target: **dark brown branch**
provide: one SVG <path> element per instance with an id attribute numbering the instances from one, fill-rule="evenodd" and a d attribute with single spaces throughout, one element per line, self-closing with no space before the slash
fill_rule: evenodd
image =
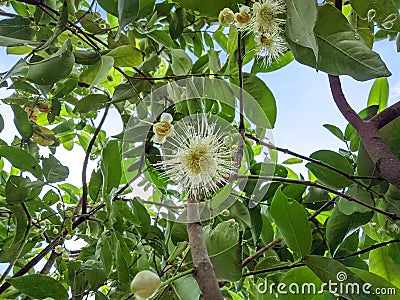
<path id="1" fill-rule="evenodd" d="M 369 121 L 373 123 L 374 127 L 378 130 L 382 128 L 397 118 L 400 117 L 400 101 L 399 101 L 384 110 L 375 116 L 370 119 Z"/>
<path id="2" fill-rule="evenodd" d="M 373 211 L 377 212 L 386 216 L 394 221 L 396 220 L 400 220 L 400 217 L 393 213 L 387 212 L 356 199 L 346 194 L 333 189 L 315 182 L 285 178 L 267 176 L 249 175 L 247 176 L 243 175 L 239 175 L 234 178 L 237 179 L 249 179 L 264 180 L 274 182 L 278 182 L 285 183 L 302 185 L 314 187 L 327 191 L 343 198 L 351 202 L 353 202 L 370 209 Z"/>
<path id="3" fill-rule="evenodd" d="M 55 259 L 60 255 L 53 251 L 50 255 L 50 256 L 46 263 L 42 269 L 40 273 L 43 274 L 48 274 L 50 272 L 51 268 L 53 265 L 55 261 Z"/>
<path id="4" fill-rule="evenodd" d="M 348 174 L 330 165 L 316 159 L 311 158 L 292 151 L 288 149 L 282 148 L 274 145 L 270 143 L 267 143 L 248 133 L 247 132 L 245 136 L 255 141 L 261 145 L 280 152 L 293 156 L 318 165 L 328 169 L 336 173 L 341 175 L 363 187 L 366 191 L 371 192 L 381 197 L 385 197 L 383 195 L 371 189 L 371 188 L 357 179 L 365 179 L 354 175 Z M 368 179 L 372 179 L 370 176 Z"/>
<path id="5" fill-rule="evenodd" d="M 400 189 L 400 159 L 396 157 L 378 134 L 373 123 L 367 121 L 363 121 L 349 105 L 343 93 L 339 77 L 330 75 L 328 75 L 332 94 L 335 102 L 342 114 L 346 119 L 355 129 L 359 135 L 362 143 L 365 149 L 369 155 L 376 168 L 384 179 L 391 183 L 399 189 Z"/>
<path id="6" fill-rule="evenodd" d="M 110 104 L 108 104 L 105 109 L 103 116 L 99 124 L 94 133 L 92 138 L 89 143 L 88 147 L 85 154 L 82 171 L 82 190 L 83 188 L 82 195 L 82 205 L 81 210 L 82 208 L 82 214 L 87 214 L 87 204 L 88 190 L 86 174 L 87 170 L 88 163 L 90 155 L 91 152 L 97 137 L 104 123 L 108 113 L 110 106 Z"/>
<path id="7" fill-rule="evenodd" d="M 191 253 L 194 267 L 195 269 L 195 277 L 202 292 L 203 299 L 208 300 L 222 300 L 223 297 L 218 284 L 212 263 L 211 262 L 205 243 L 202 230 L 202 226 L 200 222 L 199 205 L 199 201 L 194 196 L 188 197 L 187 206 L 187 212 L 188 220 L 187 228 Z"/>
<path id="8" fill-rule="evenodd" d="M 377 244 L 375 244 L 371 246 L 353 253 L 347 255 L 336 257 L 334 258 L 338 260 L 344 259 L 355 256 L 363 254 L 375 249 L 377 249 L 388 245 L 394 243 L 400 243 L 400 240 L 393 240 L 385 242 L 384 242 Z"/>
<path id="9" fill-rule="evenodd" d="M 260 249 L 252 255 L 243 260 L 242 265 L 242 267 L 246 266 L 247 264 L 261 256 L 264 253 L 278 244 L 283 240 L 281 239 L 276 239 L 271 242 L 264 247 Z"/>
<path id="10" fill-rule="evenodd" d="M 265 269 L 262 269 L 253 271 L 243 274 L 243 277 L 246 277 L 254 275 L 266 273 L 279 271 L 292 269 L 295 268 L 303 266 L 305 266 L 305 263 L 297 263 L 295 264 L 282 266 Z"/>
<path id="11" fill-rule="evenodd" d="M 48 252 L 52 250 L 53 248 L 61 243 L 62 239 L 61 237 L 57 237 L 53 242 L 48 245 L 22 268 L 11 277 L 14 278 L 19 277 L 25 274 L 32 268 L 42 259 L 46 256 Z M 10 283 L 6 282 L 0 286 L 0 295 L 4 292 L 11 286 Z"/>

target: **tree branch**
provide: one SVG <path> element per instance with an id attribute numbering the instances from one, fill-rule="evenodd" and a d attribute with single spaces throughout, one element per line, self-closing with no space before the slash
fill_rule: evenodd
<path id="1" fill-rule="evenodd" d="M 269 176 L 247 175 L 237 175 L 234 179 L 249 179 L 264 180 L 274 182 L 278 182 L 285 183 L 302 185 L 315 187 L 327 191 L 343 198 L 347 200 L 358 204 L 364 207 L 371 209 L 371 210 L 382 214 L 393 220 L 393 221 L 400 220 L 400 217 L 393 213 L 387 212 L 375 207 L 354 198 L 348 195 L 323 185 L 319 184 L 315 182 L 285 178 L 275 177 Z"/>
<path id="2" fill-rule="evenodd" d="M 82 202 L 81 200 L 82 206 L 82 214 L 87 214 L 87 203 L 88 191 L 87 180 L 86 175 L 89 158 L 91 152 L 97 137 L 106 118 L 111 104 L 107 104 L 102 118 L 99 124 L 94 133 L 92 138 L 89 143 L 88 147 L 85 154 L 82 171 Z"/>
<path id="3" fill-rule="evenodd" d="M 375 249 L 377 249 L 388 245 L 394 243 L 400 243 L 400 240 L 395 240 L 397 239 L 385 242 L 384 242 L 377 244 L 375 244 L 371 246 L 353 253 L 347 255 L 336 257 L 334 258 L 338 260 L 344 259 L 355 256 L 363 254 Z"/>
<path id="4" fill-rule="evenodd" d="M 339 77 L 337 76 L 328 75 L 332 94 L 335 102 L 341 113 L 346 119 L 355 129 L 359 135 L 362 143 L 365 149 L 369 155 L 376 168 L 384 179 L 391 183 L 399 189 L 400 189 L 400 159 L 396 157 L 378 134 L 373 123 L 367 121 L 363 121 L 349 105 L 343 93 Z"/>
<path id="5" fill-rule="evenodd" d="M 260 249 L 252 255 L 243 260 L 242 265 L 242 267 L 246 266 L 247 264 L 261 256 L 264 253 L 278 244 L 283 240 L 281 239 L 276 239 L 271 242 L 264 247 Z"/>
<path id="6" fill-rule="evenodd" d="M 223 297 L 218 284 L 212 263 L 211 262 L 205 243 L 202 230 L 202 226 L 200 222 L 199 205 L 199 201 L 193 196 L 189 196 L 187 203 L 187 212 L 188 220 L 187 229 L 189 238 L 189 242 L 192 256 L 193 264 L 195 268 L 195 277 L 202 292 L 203 299 L 208 300 L 222 300 Z"/>
<path id="7" fill-rule="evenodd" d="M 243 277 L 247 277 L 253 275 L 261 274 L 266 273 L 278 271 L 287 270 L 303 266 L 305 266 L 305 263 L 297 263 L 295 264 L 282 266 L 270 268 L 257 270 L 253 271 L 243 274 Z"/>
<path id="8" fill-rule="evenodd" d="M 384 198 L 385 196 L 375 191 L 368 186 L 361 182 L 357 176 L 350 174 L 348 174 L 330 165 L 316 159 L 311 158 L 292 151 L 288 149 L 282 148 L 274 145 L 270 143 L 267 143 L 260 139 L 249 133 L 246 133 L 246 137 L 247 137 L 255 141 L 259 144 L 268 148 L 293 156 L 318 165 L 326 168 L 336 173 L 341 175 L 363 187 L 367 191 L 376 194 L 376 195 Z"/>
<path id="9" fill-rule="evenodd" d="M 384 110 L 375 116 L 370 119 L 369 122 L 373 123 L 373 124 L 377 131 L 397 118 L 400 117 L 400 101 L 399 101 Z"/>

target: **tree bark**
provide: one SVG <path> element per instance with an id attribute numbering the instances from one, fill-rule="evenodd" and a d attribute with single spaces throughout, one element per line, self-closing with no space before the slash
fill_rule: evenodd
<path id="1" fill-rule="evenodd" d="M 192 258 L 195 270 L 195 277 L 202 293 L 203 299 L 208 300 L 222 300 L 223 297 L 218 284 L 212 263 L 208 254 L 203 235 L 201 221 L 200 223 L 199 204 L 198 200 L 193 196 L 189 196 L 187 203 L 187 212 L 188 220 L 187 228 Z"/>
<path id="2" fill-rule="evenodd" d="M 346 119 L 355 129 L 359 135 L 362 143 L 374 164 L 376 169 L 384 179 L 391 183 L 399 189 L 400 189 L 400 159 L 395 156 L 379 135 L 373 122 L 362 120 L 350 106 L 347 101 L 342 90 L 340 80 L 338 76 L 328 75 L 332 94 L 335 102 L 342 114 Z"/>

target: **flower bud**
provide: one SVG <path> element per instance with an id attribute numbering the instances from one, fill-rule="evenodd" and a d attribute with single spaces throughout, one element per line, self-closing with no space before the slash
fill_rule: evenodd
<path id="1" fill-rule="evenodd" d="M 156 143 L 162 144 L 165 142 L 166 138 L 174 134 L 174 127 L 171 123 L 173 120 L 172 115 L 168 113 L 163 113 L 160 118 L 160 122 L 157 123 L 153 125 L 153 132 L 155 133 L 155 137 L 153 141 Z"/>
<path id="2" fill-rule="evenodd" d="M 230 8 L 225 8 L 221 11 L 220 11 L 218 19 L 220 24 L 224 25 L 228 25 L 231 24 L 234 20 L 235 16 L 233 12 Z"/>
<path id="3" fill-rule="evenodd" d="M 367 14 L 367 18 L 369 23 L 373 20 L 376 15 L 376 10 L 374 9 L 370 9 Z"/>
<path id="4" fill-rule="evenodd" d="M 67 260 L 69 259 L 70 253 L 68 250 L 64 249 L 64 251 L 62 253 L 61 257 L 62 259 Z"/>
<path id="5" fill-rule="evenodd" d="M 389 30 L 393 27 L 393 22 L 391 21 L 386 21 L 381 24 L 384 29 Z"/>
<path id="6" fill-rule="evenodd" d="M 138 300 L 144 300 L 149 298 L 156 293 L 160 285 L 161 281 L 158 275 L 148 270 L 138 272 L 131 283 L 130 287 L 132 292 Z"/>
<path id="7" fill-rule="evenodd" d="M 61 254 L 63 251 L 63 246 L 59 245 L 57 245 L 54 250 L 56 252 L 54 253 Z"/>

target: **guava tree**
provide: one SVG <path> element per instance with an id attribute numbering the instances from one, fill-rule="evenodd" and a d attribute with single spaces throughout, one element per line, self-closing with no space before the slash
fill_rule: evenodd
<path id="1" fill-rule="evenodd" d="M 313 0 L 202 1 L 198 0 L 10 0 L 0 2 L 0 45 L 6 48 L 8 56 L 20 56 L 14 66 L 2 73 L 0 86 L 14 92 L 2 100 L 4 106 L 10 106 L 18 135 L 9 143 L 0 139 L 1 174 L 0 179 L 0 299 L 6 299 L 247 299 L 398 299 L 400 283 L 400 101 L 387 108 L 389 70 L 373 47 L 375 40 L 400 38 L 399 0 L 362 0 L 317 2 Z M 308 156 L 275 145 L 272 135 L 280 100 L 260 77 L 263 72 L 282 72 L 294 60 L 327 74 L 333 101 L 348 123 L 344 130 L 328 123 L 324 126 L 344 144 L 337 152 L 321 149 Z M 340 81 L 340 75 L 350 75 L 356 81 L 374 80 L 366 108 L 357 114 L 348 103 Z M 74 186 L 68 180 L 75 154 L 70 157 L 71 165 L 61 165 L 60 156 L 78 148 L 84 149 L 80 185 Z M 112 111 L 124 127 L 120 134 L 110 135 L 103 125 Z M 289 165 L 304 163 L 308 171 L 308 178 L 295 174 Z M 280 153 L 288 154 L 293 157 L 281 163 Z M 0 129 L 6 134 L 4 123 L 7 117 L 1 116 Z M 74 240 L 79 250 L 68 249 Z"/>

